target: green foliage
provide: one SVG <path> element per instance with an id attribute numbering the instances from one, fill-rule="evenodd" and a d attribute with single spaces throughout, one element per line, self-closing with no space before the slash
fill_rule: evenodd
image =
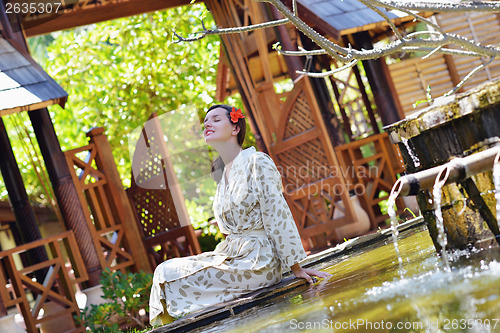
<path id="1" fill-rule="evenodd" d="M 33 56 L 41 66 L 70 94 L 64 110 L 57 106 L 50 107 L 50 113 L 63 151 L 83 146 L 89 143 L 85 133 L 93 127 L 101 126 L 105 128 L 121 178 L 126 188 L 130 185 L 131 169 L 131 159 L 128 141 L 133 130 L 143 125 L 153 111 L 160 115 L 189 105 L 197 109 L 200 134 L 202 130 L 201 121 L 209 105 L 215 103 L 216 79 L 220 40 L 218 36 L 210 36 L 193 43 L 174 43 L 173 31 L 185 36 L 199 29 L 201 17 L 207 27 L 215 25 L 213 19 L 202 3 L 108 21 L 28 39 Z M 17 116 L 12 115 L 3 117 L 31 200 L 44 204 L 48 204 L 48 195 L 43 191 L 32 163 L 33 158 L 20 144 L 27 140 L 14 135 L 21 124 L 25 124 L 35 148 L 30 150 L 38 150 L 27 113 Z M 210 178 L 192 190 L 188 189 L 189 214 L 195 215 L 194 222 L 206 220 L 212 213 L 212 197 L 215 192 L 215 184 Z M 201 155 L 196 162 L 188 164 L 174 160 L 182 178 L 186 173 L 200 170 L 200 165 L 209 165 L 211 161 Z M 187 126 L 193 122 L 174 123 L 173 129 L 185 137 L 190 135 Z M 255 141 L 248 126 L 246 146 L 255 145 Z M 223 102 L 242 107 L 241 101 L 238 96 Z M 6 199 L 7 193 L 0 177 L 0 199 Z"/>
<path id="2" fill-rule="evenodd" d="M 193 105 L 200 110 L 205 110 L 212 103 L 215 92 L 216 67 L 218 62 L 219 38 L 206 38 L 196 43 L 172 43 L 172 29 L 182 32 L 193 27 L 194 18 L 204 15 L 206 9 L 201 5 L 194 5 L 105 22 L 89 26 L 84 30 L 72 30 L 62 33 L 49 45 L 43 66 L 54 79 L 70 94 L 66 109 L 54 113 L 54 123 L 64 151 L 86 143 L 85 132 L 95 126 L 104 126 L 123 180 L 130 179 L 130 159 L 127 143 L 130 131 L 143 125 L 153 111 L 160 115 L 188 104 Z M 211 17 L 207 17 L 208 25 L 213 21 Z M 184 124 L 177 124 L 181 131 Z"/>
<path id="3" fill-rule="evenodd" d="M 111 272 L 107 269 L 102 272 L 100 281 L 103 291 L 103 298 L 108 302 L 98 305 L 93 305 L 82 310 L 80 320 L 89 332 L 116 332 L 120 331 L 120 327 L 145 327 L 138 311 L 142 309 L 148 311 L 149 307 L 148 303 L 152 282 L 152 274 L 148 274 L 143 272 L 123 274 L 119 271 Z"/>
<path id="4" fill-rule="evenodd" d="M 388 193 L 385 191 L 381 190 L 379 193 L 378 198 L 387 197 L 387 199 L 380 201 L 378 204 L 380 208 L 381 213 L 384 215 L 388 214 L 388 207 L 389 207 L 388 203 L 388 199 L 389 193 Z"/>

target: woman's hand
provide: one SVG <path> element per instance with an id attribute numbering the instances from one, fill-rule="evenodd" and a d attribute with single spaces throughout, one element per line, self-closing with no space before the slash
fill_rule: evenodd
<path id="1" fill-rule="evenodd" d="M 321 278 L 327 278 L 332 276 L 331 274 L 313 269 L 305 269 L 301 267 L 298 263 L 297 263 L 292 266 L 291 267 L 292 272 L 295 276 L 299 278 L 303 278 L 310 284 L 314 283 L 315 282 L 312 277 L 315 276 Z"/>

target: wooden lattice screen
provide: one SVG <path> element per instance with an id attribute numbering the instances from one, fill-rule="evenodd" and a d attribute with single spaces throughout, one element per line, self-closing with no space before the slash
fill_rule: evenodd
<path id="1" fill-rule="evenodd" d="M 143 246 L 131 207 L 118 175 L 109 144 L 104 134 L 104 128 L 96 128 L 87 134 L 91 139 L 89 145 L 65 152 L 66 160 L 72 172 L 72 178 L 79 193 L 79 197 L 83 207 L 89 207 L 85 212 L 86 220 L 92 235 L 94 246 L 96 247 L 99 260 L 102 269 L 118 270 L 125 272 L 126 268 L 134 266 L 136 270 L 152 271 Z"/>
<path id="2" fill-rule="evenodd" d="M 132 163 L 131 187 L 126 191 L 135 212 L 140 230 L 152 264 L 154 266 L 169 258 L 192 255 L 201 253 L 200 245 L 191 224 L 185 225 L 181 224 L 173 195 L 180 195 L 180 193 L 172 193 L 166 170 L 169 156 L 165 150 L 164 136 L 155 113 L 148 122 L 147 130 L 143 128 L 134 152 Z M 185 200 L 181 196 L 180 200 Z"/>
<path id="3" fill-rule="evenodd" d="M 342 175 L 342 171 L 332 147 L 318 107 L 315 101 L 308 77 L 301 77 L 296 83 L 281 111 L 281 116 L 275 129 L 271 128 L 277 140 L 270 145 L 270 153 L 281 168 L 285 192 L 302 237 L 309 238 L 310 247 L 319 248 L 326 245 L 329 240 L 340 242 L 335 229 L 354 221 L 354 214 L 349 196 L 349 190 Z M 338 211 L 335 218 L 334 213 Z"/>
<path id="4" fill-rule="evenodd" d="M 88 276 L 72 231 L 67 232 L 22 245 L 10 250 L 0 252 L 0 293 L 5 307 L 18 306 L 24 318 L 27 331 L 31 333 L 38 333 L 37 325 L 59 320 L 59 332 L 84 332 L 85 328 L 74 324 L 73 315 L 79 315 L 79 309 L 74 294 L 74 285 L 87 280 Z M 19 267 L 15 264 L 23 254 L 30 250 L 42 247 L 46 249 L 49 257 L 48 261 Z M 34 273 L 41 271 L 46 276 L 42 281 L 38 281 L 33 277 Z M 46 314 L 40 317 L 42 308 Z M 73 269 L 73 274 L 70 275 L 69 271 Z M 48 312 L 50 306 L 53 311 Z"/>

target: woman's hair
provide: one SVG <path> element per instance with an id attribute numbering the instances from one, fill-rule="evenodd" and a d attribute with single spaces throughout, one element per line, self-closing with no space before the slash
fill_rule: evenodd
<path id="1" fill-rule="evenodd" d="M 237 142 L 241 147 L 245 139 L 246 131 L 246 122 L 245 118 L 238 118 L 238 123 L 233 123 L 231 120 L 230 113 L 234 107 L 228 105 L 222 104 L 215 104 L 208 109 L 206 113 L 210 112 L 212 110 L 217 108 L 221 108 L 225 110 L 228 118 L 231 124 L 235 124 L 241 129 L 237 135 Z M 212 162 L 211 171 L 211 175 L 214 180 L 218 183 L 222 180 L 222 173 L 224 169 L 225 165 L 221 157 L 219 156 Z"/>

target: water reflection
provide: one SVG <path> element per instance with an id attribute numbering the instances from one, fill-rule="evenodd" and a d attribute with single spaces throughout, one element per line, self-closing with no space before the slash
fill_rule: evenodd
<path id="1" fill-rule="evenodd" d="M 295 331 L 314 332 L 500 332 L 500 253 L 498 249 L 463 251 L 452 252 L 449 257 L 451 270 L 447 271 L 436 253 L 427 229 L 423 227 L 401 233 L 399 245 L 406 273 L 404 279 L 400 279 L 398 261 L 394 255 L 394 249 L 390 239 L 350 255 L 324 264 L 320 268 L 334 275 L 331 279 L 321 281 L 311 287 L 303 286 L 233 317 L 199 329 L 198 332 L 291 332 Z"/>

